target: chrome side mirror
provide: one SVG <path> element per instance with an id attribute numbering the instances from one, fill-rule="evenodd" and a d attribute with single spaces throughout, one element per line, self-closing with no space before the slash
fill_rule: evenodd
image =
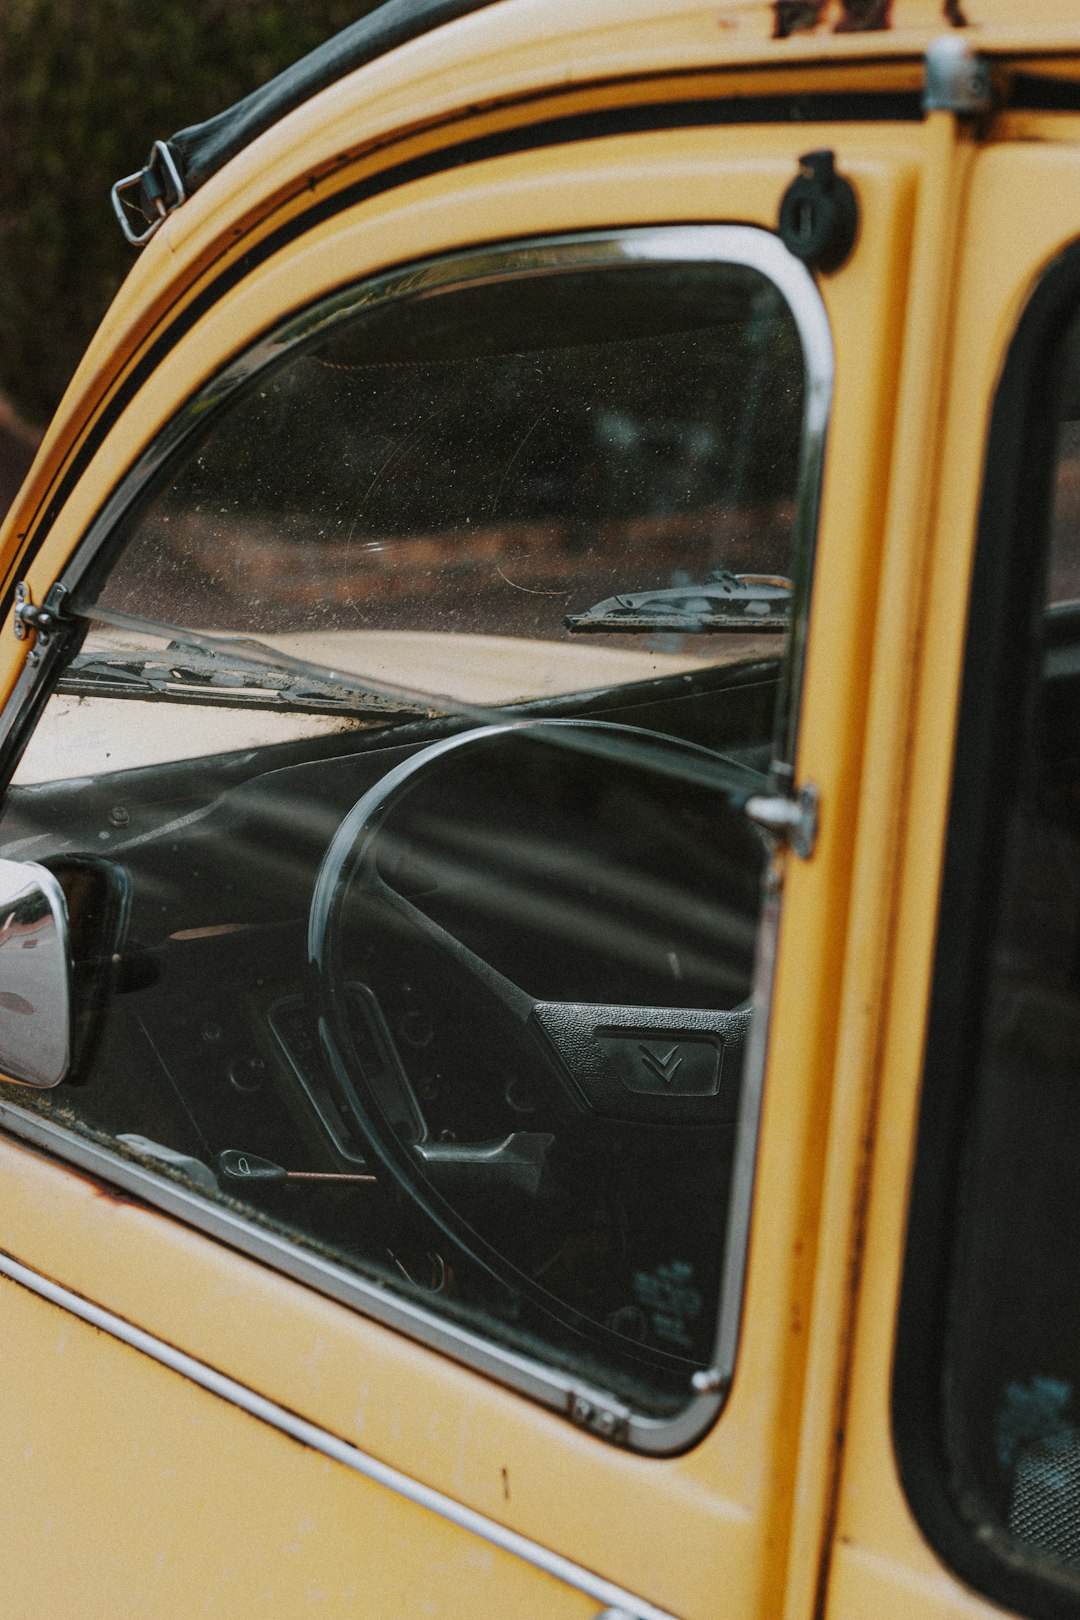
<path id="1" fill-rule="evenodd" d="M 39 1088 L 51 1088 L 63 1081 L 70 1071 L 72 1048 L 72 972 L 67 902 L 58 878 L 40 864 L 0 859 L 0 1075 Z"/>

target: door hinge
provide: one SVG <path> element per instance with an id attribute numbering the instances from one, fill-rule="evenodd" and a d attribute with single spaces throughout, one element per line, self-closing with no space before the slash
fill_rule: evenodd
<path id="1" fill-rule="evenodd" d="M 923 101 L 923 112 L 945 111 L 960 117 L 980 117 L 991 111 L 994 103 L 994 81 L 989 57 L 975 50 L 970 39 L 954 34 L 947 34 L 933 40 L 927 49 L 924 61 L 925 75 Z"/>
<path id="2" fill-rule="evenodd" d="M 29 585 L 23 580 L 15 586 L 13 627 L 16 640 L 26 640 L 32 633 L 36 637 L 35 646 L 46 647 L 63 620 L 65 602 L 69 592 L 66 586 L 58 582 L 50 589 L 43 604 L 39 606 L 34 604 Z M 28 656 L 34 659 L 33 650 Z"/>
<path id="3" fill-rule="evenodd" d="M 790 847 L 801 859 L 808 860 L 813 854 L 818 836 L 820 815 L 820 794 L 815 784 L 807 783 L 794 796 L 780 795 L 751 795 L 744 806 L 747 817 L 779 843 Z"/>

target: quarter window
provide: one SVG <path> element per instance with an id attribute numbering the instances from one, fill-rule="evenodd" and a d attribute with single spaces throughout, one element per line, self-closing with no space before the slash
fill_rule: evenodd
<path id="1" fill-rule="evenodd" d="M 321 1264 L 323 1284 L 377 1312 L 387 1296 L 419 1304 L 411 1323 L 464 1355 L 477 1332 L 487 1343 L 617 1399 L 607 1430 L 647 1443 L 694 1408 L 693 1376 L 730 1357 L 738 1311 L 760 1075 L 752 1010 L 767 848 L 742 809 L 792 735 L 791 626 L 802 619 L 828 381 L 827 338 L 810 278 L 763 232 L 703 230 L 584 239 L 443 261 L 343 292 L 285 325 L 195 400 L 87 541 L 69 577 L 81 632 L 7 795 L 2 854 L 88 872 L 125 895 L 123 933 L 74 1085 L 8 1099 L 245 1219 Z"/>

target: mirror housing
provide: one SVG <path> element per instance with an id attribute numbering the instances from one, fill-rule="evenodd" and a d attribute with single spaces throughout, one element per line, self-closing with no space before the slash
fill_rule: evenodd
<path id="1" fill-rule="evenodd" d="M 69 1074 L 72 1054 L 72 971 L 67 901 L 58 878 L 41 864 L 0 859 L 0 1073 L 16 1081 L 46 1090 L 57 1085 Z"/>

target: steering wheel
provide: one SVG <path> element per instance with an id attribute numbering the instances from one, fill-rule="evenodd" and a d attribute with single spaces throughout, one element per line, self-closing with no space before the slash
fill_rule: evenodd
<path id="1" fill-rule="evenodd" d="M 632 1292 L 642 1257 L 608 1242 L 606 1256 L 569 1282 L 551 1247 L 596 1227 L 595 1202 L 605 1176 L 650 1177 L 646 1205 L 678 1185 L 695 1153 L 702 1159 L 700 1195 L 717 1209 L 695 1211 L 686 1253 L 714 1246 L 710 1257 L 659 1256 L 695 1274 L 691 1295 L 718 1281 L 728 1161 L 737 1115 L 764 841 L 741 813 L 741 801 L 760 786 L 760 776 L 701 747 L 626 726 L 594 721 L 546 721 L 491 726 L 439 740 L 392 768 L 346 815 L 324 857 L 312 897 L 308 941 L 318 1033 L 342 1112 L 352 1121 L 379 1171 L 451 1242 L 453 1254 L 577 1332 L 634 1340 L 651 1361 L 707 1362 L 713 1323 L 677 1323 L 658 1335 Z M 646 1248 L 665 1219 L 641 1210 Z M 624 1217 L 638 1195 L 618 1194 Z"/>

